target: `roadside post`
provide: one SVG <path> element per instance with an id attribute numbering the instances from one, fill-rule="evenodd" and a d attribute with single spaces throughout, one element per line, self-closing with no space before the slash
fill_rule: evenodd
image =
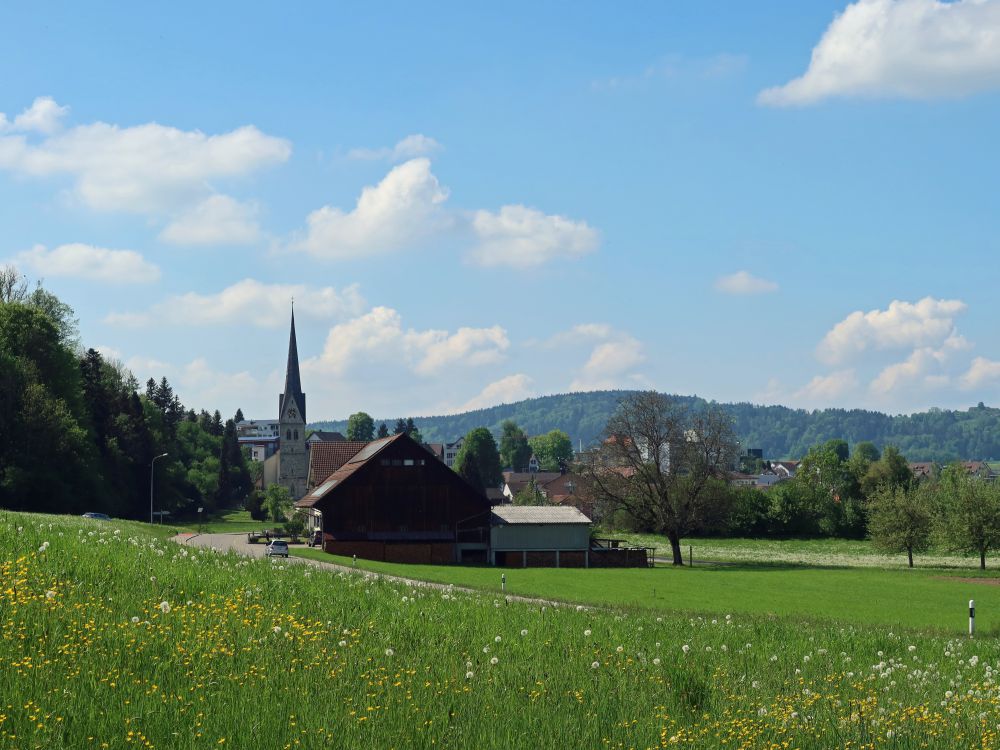
<path id="1" fill-rule="evenodd" d="M 972 637 L 974 636 L 975 628 L 975 600 L 969 600 L 969 636 Z"/>
<path id="2" fill-rule="evenodd" d="M 357 556 L 355 553 L 353 556 L 353 567 L 356 568 L 357 566 Z"/>
<path id="3" fill-rule="evenodd" d="M 502 573 L 501 578 L 501 591 L 505 593 L 506 583 L 506 577 L 504 573 Z"/>
<path id="4" fill-rule="evenodd" d="M 203 507 L 199 506 L 197 510 L 198 514 L 198 532 L 201 533 L 202 531 L 202 519 Z"/>

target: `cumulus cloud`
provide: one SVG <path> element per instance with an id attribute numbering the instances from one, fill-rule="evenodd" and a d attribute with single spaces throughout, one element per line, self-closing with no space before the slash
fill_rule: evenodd
<path id="1" fill-rule="evenodd" d="M 1000 384 L 1000 361 L 993 361 L 981 356 L 973 359 L 967 372 L 962 375 L 959 381 L 962 389 L 966 390 Z"/>
<path id="2" fill-rule="evenodd" d="M 351 285 L 341 290 L 330 287 L 315 288 L 305 285 L 267 284 L 251 279 L 244 279 L 215 294 L 189 293 L 171 297 L 142 313 L 113 313 L 105 318 L 107 323 L 138 327 L 157 323 L 203 325 L 209 324 L 220 325 L 237 323 L 267 328 L 286 326 L 292 297 L 297 302 L 296 312 L 300 316 L 322 319 L 339 318 L 357 314 L 364 308 L 365 302 L 357 285 Z"/>
<path id="3" fill-rule="evenodd" d="M 4 113 L 0 113 L 0 133 L 11 132 L 37 132 L 45 134 L 51 134 L 60 128 L 62 119 L 68 111 L 68 107 L 58 105 L 51 97 L 43 96 L 35 99 L 31 106 L 15 117 L 13 121 L 9 121 Z"/>
<path id="4" fill-rule="evenodd" d="M 186 131 L 153 123 L 127 127 L 97 122 L 49 134 L 36 144 L 23 134 L 0 135 L 0 168 L 31 177 L 67 175 L 74 179 L 74 194 L 88 207 L 99 210 L 153 213 L 185 206 L 211 193 L 210 182 L 221 179 L 242 177 L 262 168 L 287 161 L 292 148 L 286 140 L 266 135 L 253 126 L 245 126 L 219 135 L 207 135 L 199 131 Z M 39 108 L 30 121 L 34 129 L 51 128 L 58 120 L 55 102 Z"/>
<path id="5" fill-rule="evenodd" d="M 209 197 L 188 211 L 182 214 L 164 228 L 159 236 L 162 241 L 179 245 L 243 245 L 252 244 L 260 240 L 261 232 L 256 219 L 257 209 L 255 205 L 240 202 L 229 196 L 218 194 Z"/>
<path id="6" fill-rule="evenodd" d="M 481 409 L 505 403 L 510 403 L 525 399 L 533 395 L 531 388 L 532 379 L 525 374 L 518 373 L 504 377 L 485 386 L 479 394 L 451 410 L 454 414 Z"/>
<path id="7" fill-rule="evenodd" d="M 481 210 L 475 212 L 472 219 L 472 227 L 479 244 L 470 252 L 470 260 L 484 266 L 508 266 L 516 268 L 534 267 L 553 260 L 576 259 L 596 250 L 599 240 L 599 233 L 585 222 L 573 220 L 563 216 L 545 214 L 535 209 L 519 205 L 506 205 L 497 212 Z"/>
<path id="8" fill-rule="evenodd" d="M 115 250 L 78 243 L 69 243 L 48 250 L 44 245 L 36 245 L 30 250 L 19 253 L 14 258 L 15 265 L 27 267 L 41 277 L 69 277 L 114 284 L 149 283 L 160 279 L 160 268 L 145 260 L 141 254 L 132 250 Z"/>
<path id="9" fill-rule="evenodd" d="M 309 370 L 340 376 L 358 365 L 367 365 L 403 367 L 421 376 L 434 375 L 452 366 L 477 366 L 501 362 L 510 342 L 503 327 L 478 328 L 462 327 L 453 333 L 437 329 L 419 330 L 404 328 L 400 313 L 392 308 L 379 306 L 362 315 L 333 327 L 330 331 L 322 355 L 308 362 Z"/>
<path id="10" fill-rule="evenodd" d="M 812 405 L 828 405 L 839 403 L 846 396 L 854 392 L 859 384 L 858 377 L 852 368 L 814 377 L 804 386 L 793 393 L 792 398 L 797 403 L 806 403 Z"/>
<path id="11" fill-rule="evenodd" d="M 410 134 L 399 141 L 392 147 L 372 148 L 358 148 L 348 151 L 348 158 L 360 160 L 385 160 L 393 162 L 397 162 L 424 156 L 428 156 L 443 149 L 441 144 L 431 137 L 420 134 Z"/>
<path id="12" fill-rule="evenodd" d="M 307 233 L 292 244 L 292 249 L 304 251 L 321 258 L 334 259 L 358 258 L 399 249 L 418 239 L 446 229 L 451 223 L 451 216 L 442 208 L 448 194 L 431 171 L 430 161 L 420 157 L 394 167 L 379 184 L 364 188 L 353 211 L 348 212 L 326 205 L 307 216 Z"/>
<path id="13" fill-rule="evenodd" d="M 825 336 L 818 347 L 817 354 L 821 360 L 831 364 L 837 364 L 848 360 L 868 350 L 904 349 L 940 345 L 951 337 L 957 337 L 954 319 L 966 309 L 965 303 L 959 300 L 946 300 L 927 297 L 915 303 L 897 300 L 890 303 L 886 310 L 856 311 L 834 326 Z"/>
<path id="14" fill-rule="evenodd" d="M 947 386 L 952 379 L 945 369 L 954 353 L 970 348 L 971 344 L 963 337 L 953 333 L 943 343 L 939 348 L 929 347 L 918 347 L 904 361 L 890 365 L 882 369 L 869 387 L 872 392 L 881 395 L 886 395 L 894 392 L 903 387 L 936 388 Z"/>
<path id="15" fill-rule="evenodd" d="M 893 97 L 913 98 L 952 97 L 1000 87 L 1000 3 L 995 0 L 958 0 L 951 2 L 936 0 L 861 0 L 848 6 L 830 25 L 813 51 L 808 69 L 803 75 L 783 85 L 763 90 L 758 97 L 759 104 L 779 106 L 808 105 L 832 96 Z"/>
<path id="16" fill-rule="evenodd" d="M 533 341 L 528 343 L 546 348 L 553 348 L 590 342 L 610 338 L 614 333 L 613 327 L 605 323 L 583 323 L 574 326 L 566 331 L 557 332 L 544 341 Z"/>
<path id="17" fill-rule="evenodd" d="M 634 385 L 643 380 L 642 376 L 631 371 L 645 360 L 642 343 L 630 335 L 617 333 L 614 338 L 598 344 L 593 348 L 579 375 L 570 383 L 570 390 L 577 391 L 612 389 L 627 383 Z"/>
<path id="18" fill-rule="evenodd" d="M 732 274 L 719 277 L 714 284 L 716 290 L 727 294 L 738 295 L 749 295 L 769 293 L 779 290 L 778 283 L 755 276 L 744 270 Z"/>

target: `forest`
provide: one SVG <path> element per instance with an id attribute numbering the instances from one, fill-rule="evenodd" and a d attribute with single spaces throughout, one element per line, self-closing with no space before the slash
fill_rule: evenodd
<path id="1" fill-rule="evenodd" d="M 802 458 L 814 446 L 833 439 L 842 439 L 853 445 L 862 442 L 872 442 L 880 449 L 894 445 L 911 461 L 991 460 L 1000 458 L 1000 409 L 979 404 L 966 410 L 933 409 L 908 415 L 893 415 L 861 409 L 824 409 L 811 411 L 780 406 L 765 406 L 744 403 L 716 404 L 733 417 L 736 432 L 742 447 L 761 448 L 768 459 Z M 587 447 L 599 439 L 608 420 L 622 398 L 629 396 L 632 391 L 597 391 L 546 396 L 453 415 L 418 417 L 421 434 L 429 442 L 453 441 L 476 427 L 485 426 L 495 435 L 500 436 L 502 422 L 511 418 L 531 436 L 559 429 L 571 436 L 574 448 Z M 712 403 L 696 396 L 672 396 L 694 408 L 702 408 Z M 346 420 L 318 422 L 310 426 L 319 429 L 346 430 Z"/>

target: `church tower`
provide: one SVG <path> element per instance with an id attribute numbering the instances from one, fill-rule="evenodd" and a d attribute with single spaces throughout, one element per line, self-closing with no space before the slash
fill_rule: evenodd
<path id="1" fill-rule="evenodd" d="M 306 397 L 301 388 L 293 308 L 292 315 L 284 391 L 279 397 L 279 468 L 278 483 L 286 487 L 289 491 L 293 500 L 299 500 L 306 492 L 307 484 L 308 462 L 305 439 L 306 417 Z"/>

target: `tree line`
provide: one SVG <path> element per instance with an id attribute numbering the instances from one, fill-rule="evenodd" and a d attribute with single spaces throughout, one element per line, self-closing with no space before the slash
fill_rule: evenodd
<path id="1" fill-rule="evenodd" d="M 73 310 L 39 285 L 32 292 L 13 267 L 0 268 L 0 506 L 12 509 L 55 513 L 104 512 L 117 517 L 149 518 L 151 474 L 155 510 L 179 514 L 194 514 L 199 506 L 208 512 L 244 503 L 252 489 L 251 470 L 236 438 L 235 419 L 185 408 L 166 379 L 148 381 L 143 388 L 122 364 L 80 345 Z"/>

